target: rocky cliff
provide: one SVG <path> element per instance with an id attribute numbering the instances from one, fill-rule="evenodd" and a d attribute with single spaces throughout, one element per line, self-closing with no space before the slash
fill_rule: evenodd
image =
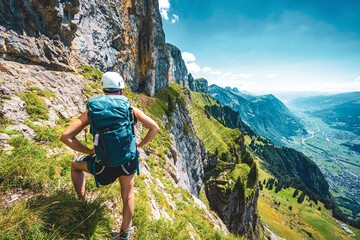
<path id="1" fill-rule="evenodd" d="M 206 94 L 210 95 L 210 92 L 208 88 L 208 81 L 206 79 L 202 78 L 197 78 L 199 79 L 195 79 L 195 84 L 197 88 L 197 91 L 202 92 Z"/>
<path id="2" fill-rule="evenodd" d="M 67 70 L 76 70 L 79 62 L 97 67 L 102 71 L 111 70 L 119 72 L 123 75 L 126 83 L 134 91 L 140 91 L 152 96 L 157 92 L 168 85 L 168 70 L 169 66 L 165 41 L 165 37 L 162 27 L 161 17 L 158 8 L 158 1 L 122 0 L 105 1 L 71 0 L 61 0 L 37 1 L 22 0 L 18 1 L 0 1 L 0 52 L 5 59 L 18 60 L 25 60 L 30 63 L 38 64 L 56 69 Z"/>
<path id="3" fill-rule="evenodd" d="M 202 180 L 204 176 L 203 163 L 207 157 L 205 146 L 196 135 L 193 124 L 189 115 L 188 108 L 188 104 L 190 100 L 187 96 L 180 96 L 168 100 L 169 111 L 164 116 L 164 125 L 169 124 L 171 136 L 176 144 L 176 149 L 172 148 L 171 152 L 174 157 L 174 164 L 176 168 L 175 174 L 177 174 L 176 180 L 180 187 L 187 189 L 194 195 L 198 196 L 203 185 L 203 181 Z M 186 95 L 190 95 L 188 91 Z M 184 104 L 178 104 L 179 102 Z"/>
<path id="4" fill-rule="evenodd" d="M 175 46 L 171 44 L 167 43 L 169 62 L 170 62 L 169 75 L 170 79 L 174 81 L 176 83 L 184 87 L 188 87 L 191 90 L 196 92 L 197 88 L 194 82 L 194 78 L 192 77 L 191 73 L 188 73 L 188 71 L 184 61 L 182 57 L 181 51 Z"/>

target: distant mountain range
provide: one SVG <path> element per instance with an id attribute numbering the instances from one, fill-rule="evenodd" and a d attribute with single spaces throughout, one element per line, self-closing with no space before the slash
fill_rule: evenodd
<path id="1" fill-rule="evenodd" d="M 295 109 L 300 111 L 307 112 L 316 117 L 320 118 L 330 126 L 338 129 L 350 131 L 360 136 L 360 92 L 351 92 L 349 93 L 345 93 L 323 96 L 318 96 L 302 98 L 298 98 L 288 102 L 288 106 Z"/>
<path id="2" fill-rule="evenodd" d="M 222 104 L 230 107 L 240 113 L 242 120 L 250 126 L 259 135 L 265 136 L 277 144 L 282 145 L 282 139 L 302 133 L 306 133 L 305 130 L 300 123 L 300 119 L 293 114 L 285 105 L 272 94 L 260 96 L 255 96 L 241 92 L 236 88 L 229 88 L 231 87 L 222 88 L 216 85 L 210 85 L 209 90 L 211 95 Z"/>

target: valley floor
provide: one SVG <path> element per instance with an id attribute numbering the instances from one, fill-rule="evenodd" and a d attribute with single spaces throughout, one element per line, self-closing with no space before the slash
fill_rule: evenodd
<path id="1" fill-rule="evenodd" d="M 320 119 L 301 112 L 295 112 L 301 119 L 309 134 L 306 136 L 303 135 L 292 137 L 292 139 L 285 142 L 286 147 L 290 147 L 302 152 L 316 163 L 326 178 L 329 183 L 331 192 L 336 199 L 342 211 L 348 216 L 354 219 L 360 219 L 360 206 L 359 202 L 360 196 L 360 153 L 350 149 L 349 146 L 360 144 L 360 137 L 350 132 L 345 131 L 332 128 L 325 123 Z"/>

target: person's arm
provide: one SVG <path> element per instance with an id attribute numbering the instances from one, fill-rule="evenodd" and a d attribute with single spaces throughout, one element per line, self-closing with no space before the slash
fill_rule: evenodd
<path id="1" fill-rule="evenodd" d="M 77 139 L 76 140 L 76 135 L 82 131 L 89 123 L 87 116 L 87 110 L 86 112 L 82 114 L 79 118 L 72 122 L 65 130 L 60 138 L 60 142 L 61 141 L 72 149 L 76 151 L 81 152 L 86 154 L 90 154 L 95 153 L 95 152 L 94 148 L 90 149 L 84 145 Z"/>
<path id="2" fill-rule="evenodd" d="M 137 108 L 133 107 L 134 112 L 137 119 L 140 122 L 146 127 L 149 129 L 149 130 L 146 135 L 141 141 L 136 143 L 137 148 L 138 147 L 141 147 L 152 140 L 155 136 L 159 130 L 159 128 L 156 122 L 146 115 L 140 110 Z"/>

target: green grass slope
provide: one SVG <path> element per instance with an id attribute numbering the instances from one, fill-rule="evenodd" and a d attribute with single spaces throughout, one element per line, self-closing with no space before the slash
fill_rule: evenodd
<path id="1" fill-rule="evenodd" d="M 332 212 L 326 209 L 322 202 L 315 202 L 311 200 L 306 195 L 303 201 L 299 204 L 298 199 L 302 192 L 298 190 L 298 195 L 293 197 L 295 189 L 291 187 L 282 189 L 276 192 L 275 187 L 271 188 L 267 188 L 263 185 L 260 195 L 258 205 L 262 223 L 269 227 L 273 233 L 280 237 L 287 239 L 358 239 L 360 235 L 360 230 L 349 226 L 348 227 L 355 235 L 350 234 L 343 229 L 341 227 L 332 216 Z M 266 183 L 272 176 L 261 169 L 259 175 L 259 180 Z"/>

